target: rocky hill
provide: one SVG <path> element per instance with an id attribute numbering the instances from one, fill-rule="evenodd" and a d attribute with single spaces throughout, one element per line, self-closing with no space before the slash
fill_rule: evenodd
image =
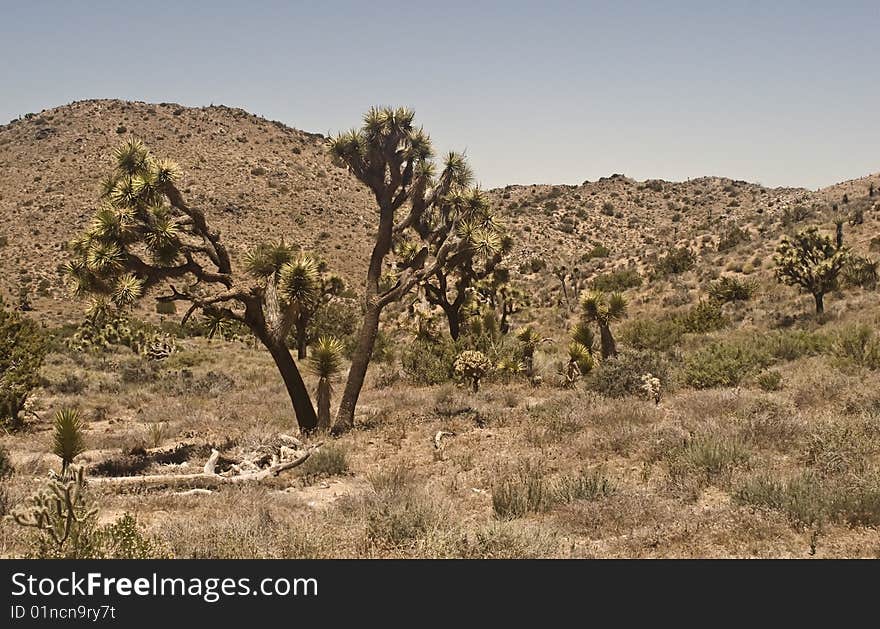
<path id="1" fill-rule="evenodd" d="M 323 255 L 333 269 L 357 284 L 365 267 L 374 227 L 371 197 L 348 173 L 333 166 L 323 151 L 324 138 L 224 106 L 189 108 L 169 103 L 152 104 L 111 100 L 90 100 L 29 114 L 0 128 L 0 291 L 12 303 L 24 290 L 36 310 L 52 317 L 70 317 L 73 308 L 58 270 L 65 259 L 65 243 L 86 224 L 97 202 L 99 181 L 112 165 L 112 152 L 121 140 L 133 135 L 144 140 L 156 154 L 176 160 L 185 172 L 182 187 L 190 203 L 203 208 L 222 234 L 236 260 L 257 242 L 281 238 Z M 553 301 L 551 268 L 564 265 L 585 280 L 614 268 L 632 267 L 644 273 L 654 259 L 677 246 L 687 246 L 707 257 L 715 268 L 750 272 L 769 259 L 780 232 L 807 219 L 828 222 L 834 212 L 845 216 L 861 208 L 868 215 L 865 223 L 853 225 L 851 237 L 867 249 L 877 232 L 874 205 L 880 196 L 868 197 L 871 184 L 880 189 L 880 173 L 815 191 L 798 188 L 766 188 L 756 184 L 715 177 L 676 182 L 653 180 L 640 182 L 618 174 L 578 186 L 514 185 L 490 191 L 494 204 L 516 238 L 516 247 L 509 263 L 516 276 L 545 289 L 545 300 Z M 740 243 L 724 241 L 739 230 L 748 236 L 747 259 L 732 260 L 728 254 Z"/>

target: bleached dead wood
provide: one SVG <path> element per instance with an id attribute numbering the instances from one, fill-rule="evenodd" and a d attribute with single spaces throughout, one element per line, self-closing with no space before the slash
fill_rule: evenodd
<path id="1" fill-rule="evenodd" d="M 322 443 L 317 443 L 306 450 L 295 459 L 273 465 L 260 471 L 232 476 L 222 476 L 214 472 L 219 453 L 213 449 L 211 456 L 206 464 L 202 473 L 196 474 L 166 474 L 116 477 L 89 477 L 88 482 L 97 485 L 128 486 L 159 486 L 174 487 L 185 486 L 205 489 L 217 487 L 228 484 L 235 484 L 260 481 L 280 474 L 285 471 L 295 468 L 304 463 L 315 452 L 319 449 Z"/>

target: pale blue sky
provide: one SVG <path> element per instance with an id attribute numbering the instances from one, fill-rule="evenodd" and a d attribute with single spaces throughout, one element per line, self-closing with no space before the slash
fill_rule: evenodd
<path id="1" fill-rule="evenodd" d="M 236 106 L 305 130 L 326 133 L 353 126 L 371 104 L 405 104 L 414 108 L 439 149 L 466 149 L 481 182 L 489 188 L 510 183 L 577 183 L 618 172 L 640 179 L 657 177 L 676 180 L 716 174 L 774 185 L 819 187 L 880 170 L 880 1 L 580 2 L 308 2 L 147 0 L 137 2 L 0 0 L 0 121 L 79 99 L 108 98 Z"/>

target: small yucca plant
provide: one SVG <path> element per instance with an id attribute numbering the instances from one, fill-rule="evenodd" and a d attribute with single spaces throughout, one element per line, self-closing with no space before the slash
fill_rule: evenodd
<path id="1" fill-rule="evenodd" d="M 66 478 L 70 466 L 74 458 L 85 450 L 85 446 L 83 437 L 84 423 L 77 409 L 69 408 L 63 408 L 56 413 L 54 419 L 54 430 L 53 453 L 61 458 L 62 462 L 61 477 Z"/>
<path id="2" fill-rule="evenodd" d="M 317 408 L 318 422 L 317 426 L 319 430 L 328 430 L 330 426 L 330 399 L 332 391 L 332 381 L 342 368 L 344 346 L 341 340 L 334 337 L 321 336 L 314 346 L 311 354 L 308 359 L 308 366 L 310 371 L 319 378 L 317 393 Z"/>

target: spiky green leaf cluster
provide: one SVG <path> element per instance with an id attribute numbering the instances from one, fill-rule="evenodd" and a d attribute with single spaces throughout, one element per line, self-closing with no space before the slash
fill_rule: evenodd
<path id="1" fill-rule="evenodd" d="M 334 337 L 326 336 L 321 336 L 313 346 L 312 351 L 308 359 L 308 365 L 310 372 L 322 379 L 331 379 L 341 370 L 344 352 L 344 344 L 341 340 Z"/>
<path id="2" fill-rule="evenodd" d="M 73 408 L 63 408 L 55 414 L 53 425 L 53 454 L 62 459 L 62 476 L 65 475 L 74 458 L 85 450 L 84 437 L 83 433 L 85 425 L 78 410 Z"/>
<path id="3" fill-rule="evenodd" d="M 613 321 L 623 318 L 626 314 L 627 308 L 627 304 L 626 300 L 621 293 L 614 292 L 609 295 L 598 291 L 594 291 L 584 295 L 581 304 L 584 317 L 587 322 L 593 322 L 597 323 L 601 326 L 607 326 Z"/>
<path id="4" fill-rule="evenodd" d="M 95 212 L 87 229 L 70 243 L 72 258 L 64 267 L 77 294 L 89 293 L 103 295 L 117 308 L 127 308 L 143 296 L 144 278 L 136 276 L 130 263 L 135 251 L 145 250 L 148 254 L 146 262 L 168 265 L 178 260 L 180 255 L 182 229 L 179 221 L 165 204 L 167 187 L 180 177 L 179 167 L 169 160 L 156 159 L 140 140 L 132 138 L 117 148 L 114 154 L 116 167 L 101 183 L 102 204 Z"/>

